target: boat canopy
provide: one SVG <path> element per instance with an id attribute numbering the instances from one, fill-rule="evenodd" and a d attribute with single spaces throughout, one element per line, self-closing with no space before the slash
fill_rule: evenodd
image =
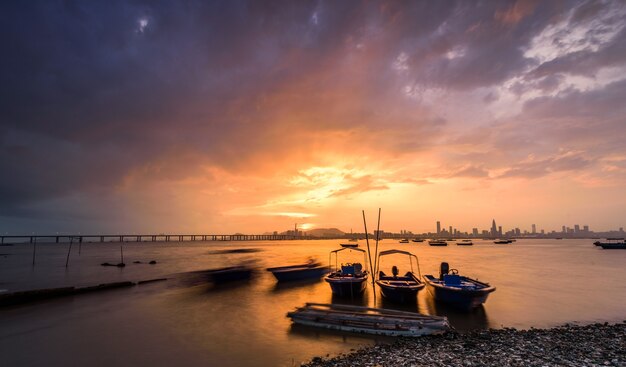
<path id="1" fill-rule="evenodd" d="M 331 265 L 332 255 L 333 254 L 335 254 L 335 270 L 339 269 L 338 268 L 337 261 L 337 254 L 342 251 L 346 250 L 353 251 L 362 252 L 364 255 L 364 262 L 365 266 L 367 264 L 366 251 L 362 249 L 353 247 L 342 247 L 342 248 L 335 250 L 331 251 L 329 254 L 329 265 Z"/>
<path id="2" fill-rule="evenodd" d="M 421 278 L 421 272 L 418 259 L 417 256 L 407 251 L 403 250 L 392 249 L 390 250 L 381 251 L 378 256 L 376 267 L 376 269 L 379 269 L 380 259 L 383 256 L 395 254 L 401 254 L 409 256 L 411 269 L 411 272 L 413 272 L 413 258 L 415 258 L 418 269 L 418 273 L 420 278 Z"/>

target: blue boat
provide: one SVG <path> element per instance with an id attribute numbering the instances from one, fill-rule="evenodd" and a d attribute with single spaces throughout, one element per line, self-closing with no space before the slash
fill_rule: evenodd
<path id="1" fill-rule="evenodd" d="M 442 262 L 440 268 L 440 275 L 438 279 L 432 275 L 425 275 L 424 279 L 429 290 L 436 301 L 446 303 L 460 309 L 468 310 L 479 306 L 486 302 L 488 296 L 491 292 L 495 291 L 495 287 L 483 282 L 467 277 L 459 275 L 457 269 L 449 269 L 448 263 Z"/>
<path id="2" fill-rule="evenodd" d="M 411 271 L 406 272 L 405 276 L 398 276 L 399 272 L 398 267 L 392 266 L 392 275 L 386 275 L 383 271 L 379 271 L 376 283 L 380 288 L 383 296 L 392 301 L 401 303 L 410 302 L 416 302 L 417 293 L 424 288 L 424 284 L 419 277 L 416 277 L 413 271 L 413 259 L 415 259 L 420 278 L 418 258 L 413 254 L 407 251 L 393 249 L 380 252 L 379 257 L 378 256 L 376 269 L 378 269 L 380 264 L 380 258 L 384 256 L 395 254 L 403 254 L 409 256 L 410 261 Z"/>
<path id="3" fill-rule="evenodd" d="M 329 272 L 329 268 L 326 266 L 322 266 L 321 263 L 314 261 L 310 261 L 304 264 L 267 268 L 266 270 L 272 273 L 276 279 L 280 282 L 293 281 L 311 279 L 318 279 Z"/>
<path id="4" fill-rule="evenodd" d="M 329 252 L 329 264 L 331 261 L 333 253 L 335 256 L 335 264 L 334 271 L 330 272 L 324 279 L 330 286 L 333 294 L 343 297 L 349 296 L 352 297 L 360 295 L 364 292 L 367 284 L 368 275 L 368 271 L 363 269 L 363 265 L 357 262 L 353 263 L 342 263 L 340 269 L 337 264 L 337 257 L 338 253 L 344 250 L 362 252 L 364 255 L 364 259 L 366 262 L 365 250 L 357 248 L 343 248 Z"/>

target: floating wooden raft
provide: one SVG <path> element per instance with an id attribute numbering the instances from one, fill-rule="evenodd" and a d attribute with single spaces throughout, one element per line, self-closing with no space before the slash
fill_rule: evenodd
<path id="1" fill-rule="evenodd" d="M 450 328 L 446 317 L 423 315 L 418 313 L 357 306 L 313 303 L 306 303 L 304 307 L 299 307 L 294 311 L 288 313 L 287 317 L 291 318 L 294 323 L 299 324 L 343 331 L 392 336 L 407 336 L 411 337 L 425 335 L 445 333 Z"/>

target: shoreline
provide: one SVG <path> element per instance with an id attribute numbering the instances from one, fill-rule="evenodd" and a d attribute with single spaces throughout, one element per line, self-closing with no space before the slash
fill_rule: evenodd
<path id="1" fill-rule="evenodd" d="M 413 366 L 417 367 L 436 366 L 609 366 L 626 367 L 626 320 L 620 323 L 598 323 L 581 326 L 569 324 L 552 328 L 518 330 L 514 328 L 479 330 L 462 333 L 454 331 L 442 335 L 413 338 L 400 338 L 395 342 L 365 347 L 349 353 L 330 358 L 313 357 L 310 362 L 300 365 L 308 367 L 397 366 Z"/>

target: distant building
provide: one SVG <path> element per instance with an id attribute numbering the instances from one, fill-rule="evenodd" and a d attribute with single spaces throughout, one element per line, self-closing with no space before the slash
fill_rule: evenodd
<path id="1" fill-rule="evenodd" d="M 491 235 L 494 236 L 498 235 L 498 231 L 496 225 L 495 219 L 493 219 L 492 222 L 491 231 Z"/>
<path id="2" fill-rule="evenodd" d="M 437 230 L 437 235 L 440 235 L 441 231 L 441 226 L 440 221 L 438 221 L 436 222 Z"/>
<path id="3" fill-rule="evenodd" d="M 574 227 L 574 233 L 580 233 L 580 227 L 577 223 Z"/>
<path id="4" fill-rule="evenodd" d="M 474 236 L 478 236 L 479 232 L 478 233 L 478 228 L 473 228 L 472 231 L 472 235 Z"/>
<path id="5" fill-rule="evenodd" d="M 584 225 L 583 230 L 583 231 L 588 233 L 589 231 L 589 227 L 588 225 Z"/>
<path id="6" fill-rule="evenodd" d="M 536 224 L 532 224 L 532 232 L 531 232 L 533 235 L 537 233 L 536 230 Z"/>

